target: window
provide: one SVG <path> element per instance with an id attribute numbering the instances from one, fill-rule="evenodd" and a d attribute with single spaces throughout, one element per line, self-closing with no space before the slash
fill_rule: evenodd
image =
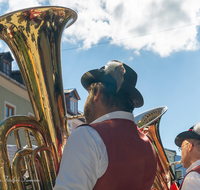
<path id="1" fill-rule="evenodd" d="M 10 64 L 3 61 L 3 71 L 5 74 L 10 75 L 11 68 L 9 67 L 11 67 Z"/>
<path id="2" fill-rule="evenodd" d="M 6 103 L 6 117 L 10 117 L 10 116 L 14 115 L 14 107 L 13 107 L 10 105 Z"/>
<path id="3" fill-rule="evenodd" d="M 70 110 L 74 113 L 76 114 L 77 112 L 77 101 L 75 99 L 71 98 L 70 99 Z"/>
<path id="4" fill-rule="evenodd" d="M 176 180 L 177 179 L 182 179 L 183 175 L 182 176 L 182 171 L 180 170 L 179 170 L 175 171 Z"/>
<path id="5" fill-rule="evenodd" d="M 16 106 L 6 101 L 4 103 L 4 118 L 6 118 L 12 116 L 16 114 Z"/>
<path id="6" fill-rule="evenodd" d="M 15 109 L 16 107 L 14 105 L 10 104 L 7 102 L 5 102 L 5 118 L 7 118 L 11 116 L 15 115 Z M 11 131 L 9 135 L 11 136 L 12 132 Z"/>

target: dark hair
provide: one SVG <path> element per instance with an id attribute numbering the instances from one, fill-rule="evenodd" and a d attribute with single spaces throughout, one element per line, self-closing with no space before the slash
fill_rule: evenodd
<path id="1" fill-rule="evenodd" d="M 123 111 L 131 112 L 132 113 L 134 109 L 134 103 L 132 99 L 122 92 L 118 91 L 120 92 L 116 93 L 116 90 L 114 90 L 110 87 L 105 84 L 104 84 L 100 82 L 95 82 L 97 83 L 92 83 L 89 88 L 88 91 L 92 91 L 90 92 L 95 96 L 99 88 L 102 95 L 103 95 L 101 99 L 102 103 L 105 107 L 109 109 L 110 108 L 117 108 Z"/>

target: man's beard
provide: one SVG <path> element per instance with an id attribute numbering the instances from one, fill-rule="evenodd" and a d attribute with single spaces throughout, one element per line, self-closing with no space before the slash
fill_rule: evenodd
<path id="1" fill-rule="evenodd" d="M 88 124 L 92 122 L 96 119 L 95 116 L 95 106 L 93 101 L 93 97 L 90 97 L 86 102 L 84 108 L 84 115 L 86 123 L 88 123 Z"/>

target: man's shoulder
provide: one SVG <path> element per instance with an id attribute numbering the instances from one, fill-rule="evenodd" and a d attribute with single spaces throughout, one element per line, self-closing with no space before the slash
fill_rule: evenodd
<path id="1" fill-rule="evenodd" d="M 187 174 L 183 182 L 183 186 L 182 186 L 181 190 L 193 190 L 200 189 L 200 174 L 195 171 L 191 171 L 191 172 Z"/>
<path id="2" fill-rule="evenodd" d="M 199 182 L 199 186 L 200 184 L 200 173 L 199 173 L 196 171 L 191 171 L 190 174 L 189 172 L 185 178 L 185 180 L 195 181 L 198 180 Z"/>
<path id="3" fill-rule="evenodd" d="M 99 142 L 97 141 L 102 141 L 100 136 L 99 135 L 96 130 L 89 125 L 88 124 L 84 124 L 79 126 L 74 130 L 73 131 L 69 137 L 72 136 L 74 137 L 72 138 L 77 138 L 75 139 L 80 138 L 86 140 L 86 139 L 89 140 L 93 139 L 94 141 Z"/>
<path id="4" fill-rule="evenodd" d="M 96 131 L 90 126 L 92 125 L 87 124 L 83 124 L 78 126 L 74 129 L 76 130 L 73 130 L 72 134 L 82 132 L 88 133 Z"/>

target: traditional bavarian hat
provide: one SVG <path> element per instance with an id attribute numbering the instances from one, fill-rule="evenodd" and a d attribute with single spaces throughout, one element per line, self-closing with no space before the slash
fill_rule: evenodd
<path id="1" fill-rule="evenodd" d="M 133 100 L 135 107 L 141 107 L 144 103 L 143 97 L 142 96 L 140 92 L 135 88 L 137 80 L 137 73 L 130 67 L 122 62 L 116 60 L 110 61 L 109 60 L 108 64 L 98 69 L 91 70 L 87 72 L 82 76 L 81 81 L 82 85 L 87 91 L 89 87 L 92 83 L 99 82 L 103 83 L 108 89 L 115 92 L 116 93 L 122 93 L 126 96 L 130 97 Z"/>
<path id="2" fill-rule="evenodd" d="M 193 126 L 187 131 L 185 131 L 177 135 L 177 137 L 175 139 L 175 144 L 179 147 L 181 147 L 182 142 L 186 139 L 195 139 L 200 140 L 200 123 L 198 123 Z"/>

